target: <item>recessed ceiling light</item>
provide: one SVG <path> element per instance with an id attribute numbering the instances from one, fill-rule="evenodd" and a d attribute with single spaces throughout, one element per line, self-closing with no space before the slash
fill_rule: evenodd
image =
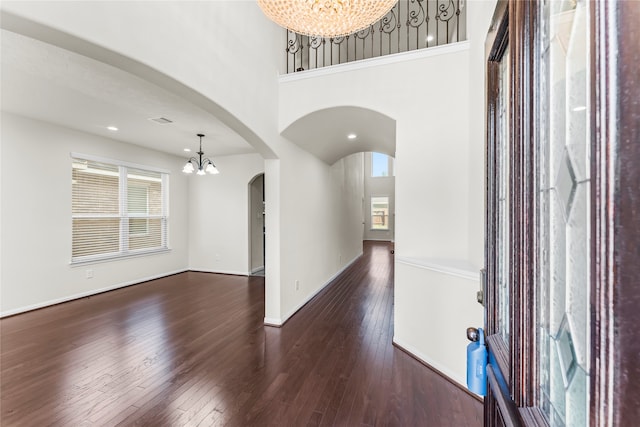
<path id="1" fill-rule="evenodd" d="M 186 152 L 191 152 L 191 149 L 187 148 L 184 148 L 183 151 Z"/>
<path id="2" fill-rule="evenodd" d="M 574 110 L 572 111 L 577 112 L 584 111 L 586 110 L 586 106 L 578 106 L 572 109 Z"/>
<path id="3" fill-rule="evenodd" d="M 353 140 L 357 138 L 357 135 L 355 133 L 351 133 L 347 135 L 347 136 L 349 140 Z"/>
<path id="4" fill-rule="evenodd" d="M 114 126 L 109 126 L 106 128 L 110 131 L 118 131 L 118 128 Z"/>

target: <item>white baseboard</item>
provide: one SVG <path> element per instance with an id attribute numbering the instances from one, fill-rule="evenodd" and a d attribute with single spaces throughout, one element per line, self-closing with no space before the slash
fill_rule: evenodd
<path id="1" fill-rule="evenodd" d="M 250 273 L 253 274 L 257 272 L 265 269 L 264 265 L 259 267 L 253 268 Z"/>
<path id="2" fill-rule="evenodd" d="M 245 271 L 245 272 L 229 270 L 215 270 L 207 269 L 195 268 L 191 268 L 187 271 L 199 272 L 210 273 L 221 274 L 232 275 L 243 276 L 247 276 L 251 275 L 249 273 Z"/>
<path id="3" fill-rule="evenodd" d="M 189 271 L 188 269 L 182 269 L 173 271 L 125 282 L 102 288 L 92 290 L 64 297 L 14 309 L 6 311 L 0 312 L 0 318 L 14 315 L 42 308 L 70 301 L 98 294 L 125 287 L 172 275 Z"/>
<path id="4" fill-rule="evenodd" d="M 333 275 L 322 285 L 318 289 L 312 293 L 299 304 L 280 319 L 272 318 L 267 318 L 265 317 L 264 321 L 265 325 L 272 326 L 276 326 L 280 327 L 291 317 L 312 299 L 319 293 L 336 278 L 342 273 L 364 254 L 361 252 L 343 267 Z"/>
<path id="5" fill-rule="evenodd" d="M 264 317 L 264 323 L 266 326 L 281 327 L 283 323 L 281 319 Z"/>
<path id="6" fill-rule="evenodd" d="M 411 345 L 398 339 L 394 335 L 393 339 L 393 343 L 406 350 L 414 356 L 419 359 L 426 364 L 432 367 L 441 373 L 446 376 L 452 381 L 458 383 L 462 388 L 467 389 L 466 378 L 461 378 L 459 374 L 455 373 L 450 369 L 442 364 L 435 361 L 425 355 L 419 350 Z"/>

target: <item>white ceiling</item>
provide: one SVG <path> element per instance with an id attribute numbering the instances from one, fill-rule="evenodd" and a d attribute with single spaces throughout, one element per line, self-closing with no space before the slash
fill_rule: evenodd
<path id="1" fill-rule="evenodd" d="M 221 122 L 214 116 L 182 98 L 125 71 L 87 57 L 2 29 L 1 36 L 1 106 L 2 110 L 57 124 L 74 129 L 162 151 L 184 157 L 184 148 L 191 148 L 192 152 L 197 151 L 198 145 L 197 133 L 203 133 L 203 151 L 209 156 L 216 156 L 251 153 L 256 151 L 242 137 Z M 148 119 L 162 117 L 170 119 L 174 123 L 161 125 Z M 116 126 L 119 130 L 114 132 L 107 130 L 107 126 Z"/>
<path id="2" fill-rule="evenodd" d="M 379 152 L 395 157 L 396 124 L 395 120 L 385 115 L 372 110 L 350 106 L 344 106 L 325 109 L 313 112 L 299 119 L 287 127 L 282 134 L 287 138 L 327 163 L 331 164 L 348 155 L 359 152 Z M 349 140 L 348 135 L 352 133 L 358 135 L 355 139 Z"/>
<path id="3" fill-rule="evenodd" d="M 207 156 L 216 156 L 253 153 L 257 151 L 245 139 L 213 115 L 180 96 L 121 69 L 53 45 L 5 30 L 0 30 L 1 46 L 1 86 L 0 108 L 5 111 L 41 120 L 85 132 L 165 152 L 182 157 L 194 154 L 198 147 L 197 133 L 204 133 L 203 150 Z M 341 158 L 356 152 L 376 151 L 395 156 L 395 120 L 371 110 L 355 107 L 336 107 L 314 112 L 297 120 L 284 130 L 283 136 L 331 165 Z M 169 119 L 174 123 L 160 125 L 148 119 L 161 117 Z M 349 132 L 359 135 L 355 140 L 347 139 Z M 118 132 L 108 131 L 107 126 L 117 126 Z M 192 154 L 185 153 L 183 148 L 191 148 Z"/>

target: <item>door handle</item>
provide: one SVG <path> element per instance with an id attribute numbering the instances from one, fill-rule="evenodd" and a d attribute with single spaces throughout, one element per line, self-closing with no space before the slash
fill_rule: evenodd
<path id="1" fill-rule="evenodd" d="M 486 287 L 486 271 L 484 268 L 480 270 L 480 290 L 478 290 L 476 295 L 477 301 L 477 302 L 483 306 L 484 306 L 484 295 Z"/>
<path id="2" fill-rule="evenodd" d="M 468 340 L 472 342 L 477 342 L 479 339 L 478 329 L 473 327 L 469 327 L 466 331 Z"/>

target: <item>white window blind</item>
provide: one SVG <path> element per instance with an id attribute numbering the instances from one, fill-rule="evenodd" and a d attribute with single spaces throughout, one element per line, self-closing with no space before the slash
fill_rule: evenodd
<path id="1" fill-rule="evenodd" d="M 82 262 L 135 255 L 167 249 L 167 228 L 168 224 L 167 203 L 168 175 L 162 172 L 74 157 L 72 161 L 72 263 Z"/>

